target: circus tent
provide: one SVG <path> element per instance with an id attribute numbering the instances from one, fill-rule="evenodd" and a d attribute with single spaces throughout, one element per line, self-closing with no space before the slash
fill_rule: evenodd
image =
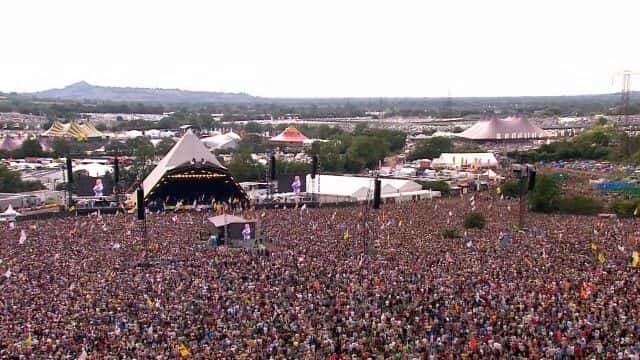
<path id="1" fill-rule="evenodd" d="M 82 123 L 76 122 L 72 122 L 64 124 L 60 122 L 55 121 L 49 129 L 43 133 L 43 136 L 60 137 L 73 137 L 77 139 L 83 139 L 104 137 L 105 135 L 94 127 L 92 123 L 86 122 Z"/>
<path id="2" fill-rule="evenodd" d="M 461 133 L 456 136 L 471 140 L 509 140 L 538 139 L 548 137 L 545 131 L 522 116 L 518 115 L 503 119 L 499 119 L 494 116 L 480 120 L 468 129 Z"/>
<path id="3" fill-rule="evenodd" d="M 293 126 L 289 126 L 278 135 L 270 139 L 270 141 L 277 144 L 298 145 L 302 146 L 305 142 L 309 139 L 297 129 Z"/>

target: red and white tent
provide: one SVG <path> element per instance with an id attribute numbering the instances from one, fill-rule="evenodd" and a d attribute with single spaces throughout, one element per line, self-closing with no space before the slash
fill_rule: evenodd
<path id="1" fill-rule="evenodd" d="M 277 136 L 271 138 L 270 141 L 275 143 L 292 144 L 303 145 L 309 139 L 297 129 L 293 126 L 289 126 Z"/>

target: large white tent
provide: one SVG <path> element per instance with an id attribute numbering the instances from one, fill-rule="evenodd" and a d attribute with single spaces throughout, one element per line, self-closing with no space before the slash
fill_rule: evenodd
<path id="1" fill-rule="evenodd" d="M 7 216 L 19 216 L 20 214 L 20 213 L 14 210 L 12 205 L 10 203 L 8 207 L 3 213 L 2 211 L 2 215 Z"/>
<path id="2" fill-rule="evenodd" d="M 374 187 L 374 178 L 368 177 L 346 176 L 324 175 L 317 175 L 315 181 L 316 187 L 312 186 L 312 180 L 310 175 L 306 175 L 306 183 L 307 193 L 318 194 L 322 196 L 329 196 L 349 198 L 353 200 L 362 201 L 372 199 Z M 381 182 L 381 195 L 384 197 L 392 197 L 396 195 L 400 196 L 404 193 L 412 193 L 422 191 L 422 186 L 414 181 L 401 179 L 394 179 L 380 178 Z"/>
<path id="3" fill-rule="evenodd" d="M 12 205 L 10 203 L 8 207 L 4 212 L 0 213 L 0 219 L 4 221 L 15 221 L 15 218 L 21 214 L 14 210 Z"/>
<path id="4" fill-rule="evenodd" d="M 457 134 L 457 136 L 471 140 L 510 140 L 537 139 L 549 137 L 545 131 L 531 122 L 523 116 L 515 116 L 502 119 L 493 116 L 479 121 L 469 128 L 461 133 Z"/>
<path id="5" fill-rule="evenodd" d="M 239 142 L 239 137 L 237 134 L 230 132 L 231 133 L 217 135 L 201 139 L 204 144 L 209 148 L 214 149 L 235 149 Z"/>

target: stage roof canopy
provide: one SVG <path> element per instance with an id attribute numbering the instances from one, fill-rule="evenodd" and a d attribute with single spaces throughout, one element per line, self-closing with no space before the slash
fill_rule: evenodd
<path id="1" fill-rule="evenodd" d="M 237 224 L 255 223 L 255 220 L 249 220 L 238 216 L 230 215 L 220 215 L 208 218 L 208 221 L 216 227 L 221 227 L 226 225 Z"/>
<path id="2" fill-rule="evenodd" d="M 202 141 L 189 129 L 185 134 L 164 157 L 144 180 L 142 184 L 145 199 L 154 198 L 166 199 L 166 197 L 192 201 L 200 198 L 209 196 L 222 201 L 226 201 L 232 198 L 243 200 L 248 198 L 240 186 L 226 169 L 206 147 Z"/>
<path id="3" fill-rule="evenodd" d="M 200 164 L 204 165 L 208 164 L 221 169 L 226 169 L 205 146 L 195 134 L 190 129 L 184 135 L 158 164 L 151 173 L 147 176 L 143 182 L 143 188 L 145 197 L 160 180 L 164 176 L 166 172 L 179 167 L 192 164 Z"/>

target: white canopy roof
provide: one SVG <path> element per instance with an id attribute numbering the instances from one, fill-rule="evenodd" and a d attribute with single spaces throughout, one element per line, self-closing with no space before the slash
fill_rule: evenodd
<path id="1" fill-rule="evenodd" d="M 161 131 L 157 129 L 149 129 L 151 130 L 146 130 L 144 133 L 145 136 L 150 137 L 160 137 L 160 135 Z"/>
<path id="2" fill-rule="evenodd" d="M 143 182 L 143 186 L 144 196 L 146 197 L 156 184 L 160 181 L 167 171 L 189 164 L 194 159 L 198 162 L 203 162 L 224 169 L 226 169 L 206 147 L 192 131 L 188 130 L 185 134 L 158 164 L 151 173 L 147 176 Z"/>
<path id="3" fill-rule="evenodd" d="M 201 140 L 207 147 L 217 149 L 224 149 L 235 148 L 237 145 L 239 137 L 233 133 L 228 133 L 226 134 L 217 135 L 201 139 Z"/>
<path id="4" fill-rule="evenodd" d="M 168 138 L 173 137 L 177 134 L 173 131 L 168 130 L 166 131 L 161 131 L 159 135 L 162 138 Z"/>
<path id="5" fill-rule="evenodd" d="M 545 131 L 522 116 L 515 116 L 502 119 L 493 116 L 486 119 L 482 119 L 463 132 L 458 134 L 459 137 L 475 140 L 531 139 L 547 138 Z"/>
<path id="6" fill-rule="evenodd" d="M 483 175 L 488 176 L 490 178 L 494 178 L 498 176 L 493 170 L 489 169 L 484 173 L 483 174 Z"/>
<path id="7" fill-rule="evenodd" d="M 320 180 L 320 188 L 317 193 L 325 195 L 342 196 L 354 197 L 358 200 L 367 200 L 367 197 L 373 198 L 374 179 L 369 177 L 342 176 L 328 175 L 316 175 L 316 181 Z M 422 190 L 422 186 L 414 181 L 401 179 L 394 179 L 380 178 L 381 182 L 381 194 L 397 194 L 407 192 Z M 307 193 L 314 193 L 318 189 L 313 189 L 310 175 L 307 175 L 306 182 Z"/>
<path id="8" fill-rule="evenodd" d="M 125 131 L 124 136 L 127 138 L 135 138 L 144 136 L 144 134 L 142 131 L 136 130 Z"/>
<path id="9" fill-rule="evenodd" d="M 238 216 L 232 215 L 226 214 L 228 215 L 220 215 L 208 218 L 208 221 L 216 227 L 221 227 L 226 225 L 235 224 L 254 223 L 256 220 L 249 220 Z"/>
<path id="10" fill-rule="evenodd" d="M 2 215 L 7 216 L 18 216 L 21 214 L 14 210 L 11 204 L 10 203 L 6 211 L 3 212 Z"/>

